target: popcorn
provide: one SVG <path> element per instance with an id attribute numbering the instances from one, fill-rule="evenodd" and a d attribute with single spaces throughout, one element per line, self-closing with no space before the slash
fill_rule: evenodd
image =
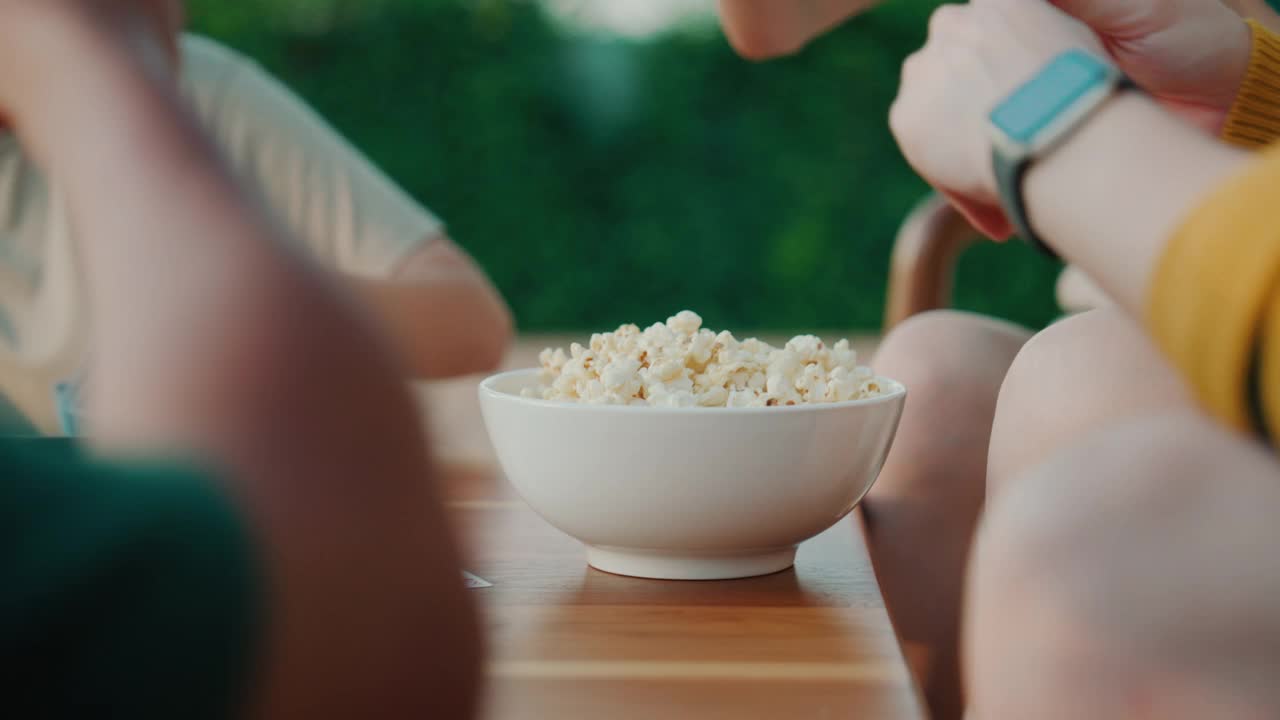
<path id="1" fill-rule="evenodd" d="M 884 394 L 884 386 L 869 368 L 857 365 L 857 356 L 845 339 L 828 348 L 817 336 L 805 335 L 793 338 L 781 349 L 751 337 L 740 341 L 727 331 L 717 333 L 702 327 L 702 317 L 687 310 L 642 330 L 634 324 L 623 325 L 613 332 L 593 334 L 587 346 L 572 343 L 567 354 L 563 349 L 545 349 L 540 355 L 539 387 L 523 390 L 524 397 L 592 404 L 668 407 L 768 407 L 837 402 L 874 397 Z"/>

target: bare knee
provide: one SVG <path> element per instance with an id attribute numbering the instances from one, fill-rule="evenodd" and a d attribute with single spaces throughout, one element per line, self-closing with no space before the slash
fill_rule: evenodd
<path id="1" fill-rule="evenodd" d="M 873 364 L 877 371 L 908 384 L 910 390 L 927 390 L 942 384 L 951 391 L 962 391 L 977 384 L 989 384 L 994 379 L 997 386 L 1020 349 L 1031 335 L 1025 329 L 999 320 L 957 311 L 934 311 L 914 316 L 894 328 L 881 343 Z"/>
<path id="2" fill-rule="evenodd" d="M 1280 591 L 1280 563 L 1271 549 L 1280 536 L 1272 527 L 1280 505 L 1275 459 L 1247 441 L 1230 435 L 1190 411 L 1116 423 L 1076 444 L 1014 482 L 990 506 L 973 551 L 966 621 L 966 660 L 971 697 L 979 718 L 1061 717 L 1271 717 L 1280 704 L 1268 678 L 1280 667 L 1280 616 L 1269 601 Z"/>
<path id="3" fill-rule="evenodd" d="M 997 491 L 1008 479 L 1041 462 L 1052 453 L 1089 434 L 1096 427 L 1125 419 L 1192 408 L 1192 401 L 1179 376 L 1166 363 L 1137 325 L 1115 308 L 1102 308 L 1068 318 L 1042 331 L 1025 344 L 1010 367 L 1000 391 L 990 449 L 988 477 L 990 489 Z"/>
<path id="4" fill-rule="evenodd" d="M 986 448 L 999 389 L 1006 371 L 1030 333 L 1014 325 L 976 315 L 950 311 L 937 311 L 916 316 L 899 325 L 885 338 L 872 364 L 877 372 L 900 381 L 908 388 L 907 404 L 885 478 L 891 484 L 894 469 L 906 460 L 917 466 L 944 465 L 963 473 L 965 464 L 978 466 L 978 471 L 985 475 Z"/>
<path id="5" fill-rule="evenodd" d="M 916 316 L 899 325 L 885 338 L 872 364 L 876 371 L 904 383 L 908 389 L 907 413 L 913 420 L 936 426 L 954 425 L 953 420 L 975 421 L 974 414 L 990 416 L 994 411 L 997 394 L 1006 372 L 1030 333 L 1014 325 L 972 314 L 950 311 L 937 311 Z"/>
<path id="6" fill-rule="evenodd" d="M 913 666 L 932 711 L 949 718 L 962 707 L 957 674 L 956 639 L 965 560 L 984 497 L 986 451 L 997 394 L 1004 373 L 1029 333 L 1006 323 L 959 312 L 934 312 L 910 318 L 886 337 L 872 365 L 879 373 L 898 379 L 908 387 L 907 404 L 894 445 L 877 482 L 863 504 L 870 550 L 882 591 L 903 641 L 918 651 Z"/>

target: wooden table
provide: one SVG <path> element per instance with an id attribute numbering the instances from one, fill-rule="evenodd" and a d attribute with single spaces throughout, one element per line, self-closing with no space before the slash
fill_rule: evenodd
<path id="1" fill-rule="evenodd" d="M 494 585 L 473 591 L 485 612 L 489 649 L 486 720 L 719 720 L 838 718 L 913 720 L 926 716 L 877 589 L 856 518 L 847 520 L 801 548 L 796 569 L 762 578 L 717 582 L 669 582 L 626 578 L 588 569 L 581 545 L 542 522 L 516 495 L 496 470 L 478 411 L 474 377 L 423 388 L 434 446 L 446 460 L 446 496 L 468 545 L 467 569 Z M 532 366 L 541 347 L 565 344 L 570 338 L 523 338 L 505 364 L 510 368 Z M 875 338 L 857 338 L 854 343 L 862 358 L 870 358 Z"/>
<path id="2" fill-rule="evenodd" d="M 581 545 L 542 522 L 489 467 L 451 465 L 446 490 L 455 519 L 469 544 L 468 569 L 494 586 L 473 590 L 485 611 L 489 644 L 487 719 L 569 720 L 807 718 L 922 718 L 924 714 L 871 571 L 856 519 L 846 520 L 801 548 L 795 570 L 755 579 L 711 582 L 667 582 L 613 576 L 587 567 Z"/>

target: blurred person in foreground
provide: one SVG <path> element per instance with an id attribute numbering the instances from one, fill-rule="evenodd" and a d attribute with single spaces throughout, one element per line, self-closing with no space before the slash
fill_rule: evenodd
<path id="1" fill-rule="evenodd" d="M 181 3 L 171 0 L 165 10 L 174 20 L 171 28 L 181 92 L 242 183 L 257 192 L 269 211 L 313 257 L 347 278 L 367 306 L 390 331 L 412 378 L 429 379 L 486 371 L 500 363 L 510 337 L 512 320 L 504 303 L 482 271 L 445 233 L 444 224 L 400 189 L 292 93 L 248 59 L 208 39 L 178 33 Z M 20 141 L 0 129 L 0 427 L 33 425 L 39 432 L 79 434 L 77 422 L 94 314 L 80 257 L 82 228 L 71 225 L 64 189 L 40 172 Z M 138 256 L 132 261 L 153 266 L 158 259 Z"/>
<path id="2" fill-rule="evenodd" d="M 15 717 L 228 718 L 465 718 L 473 714 L 479 655 L 475 614 L 460 581 L 455 543 L 446 526 L 421 425 L 393 354 L 342 287 L 297 254 L 290 237 L 239 183 L 173 82 L 166 4 L 152 0 L 0 0 L 0 114 L 41 170 L 62 189 L 69 218 L 79 230 L 79 255 L 96 320 L 93 447 L 80 452 L 61 440 L 0 438 L 0 650 L 6 669 L 5 709 Z"/>
<path id="3" fill-rule="evenodd" d="M 887 604 L 936 717 L 957 717 L 963 708 L 959 668 L 960 603 L 972 540 L 985 503 L 1004 483 L 1100 425 L 1102 419 L 1192 408 L 1193 394 L 1128 313 L 1098 292 L 1086 265 L 1081 271 L 1065 275 L 1061 286 L 1100 308 L 1069 317 L 1036 336 L 1024 329 L 986 317 L 950 311 L 926 314 L 908 321 L 885 337 L 874 363 L 877 371 L 903 381 L 912 390 L 898 437 L 877 485 L 864 502 L 871 552 Z M 1124 4 L 1102 0 L 1060 0 L 1058 4 L 1088 24 L 1100 39 L 1104 53 L 1168 108 L 1209 135 L 1218 135 L 1235 144 L 1256 145 L 1272 140 L 1274 129 L 1257 119 L 1272 115 L 1251 105 L 1267 82 L 1258 69 L 1266 47 L 1254 41 L 1268 32 L 1261 24 L 1250 25 L 1217 0 L 1135 0 Z M 762 58 L 793 52 L 827 28 L 874 3 L 863 0 L 819 0 L 776 4 L 765 0 L 721 0 L 726 31 L 734 45 L 749 57 Z M 1260 0 L 1244 0 L 1227 4 L 1274 27 L 1278 17 Z M 979 225 L 992 219 L 973 212 Z M 1045 5 L 1045 0 L 1024 0 L 1031 6 Z M 1008 227 L 986 227 L 1005 235 Z"/>

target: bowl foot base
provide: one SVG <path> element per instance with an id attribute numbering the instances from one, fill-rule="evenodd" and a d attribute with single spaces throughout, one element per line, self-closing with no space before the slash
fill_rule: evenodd
<path id="1" fill-rule="evenodd" d="M 712 555 L 680 554 L 609 547 L 587 546 L 588 564 L 599 570 L 613 574 L 643 578 L 677 580 L 719 580 L 744 578 L 770 574 L 786 570 L 794 564 L 796 547 L 744 554 L 724 554 Z"/>

